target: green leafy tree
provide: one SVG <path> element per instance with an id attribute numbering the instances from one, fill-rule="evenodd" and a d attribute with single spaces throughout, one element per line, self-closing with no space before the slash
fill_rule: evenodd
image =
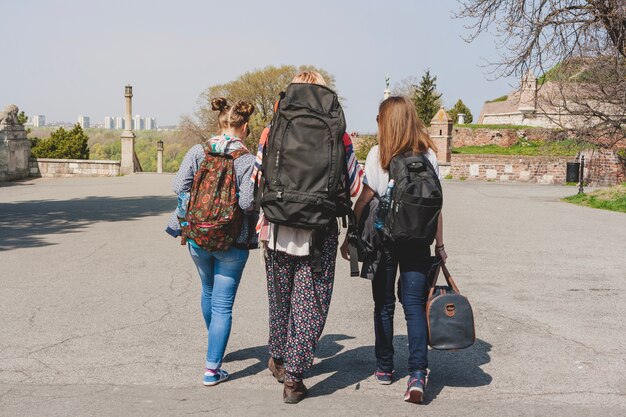
<path id="1" fill-rule="evenodd" d="M 17 117 L 18 119 L 18 124 L 22 125 L 22 126 L 26 124 L 27 123 L 29 119 L 26 115 L 24 111 L 20 111 Z"/>
<path id="2" fill-rule="evenodd" d="M 37 158 L 72 159 L 89 159 L 88 137 L 78 123 L 71 130 L 67 130 L 60 128 L 52 133 L 49 138 L 33 140 L 31 144 L 32 155 Z"/>
<path id="3" fill-rule="evenodd" d="M 472 123 L 473 119 L 472 113 L 469 108 L 465 105 L 460 98 L 452 108 L 447 111 L 449 115 L 455 123 L 457 123 L 459 114 L 465 114 L 465 123 L 468 124 Z"/>
<path id="4" fill-rule="evenodd" d="M 241 100 L 249 101 L 255 105 L 255 113 L 251 116 L 250 124 L 251 134 L 246 140 L 246 145 L 251 149 L 256 149 L 263 128 L 269 124 L 273 115 L 274 104 L 280 92 L 285 90 L 293 77 L 301 71 L 312 70 L 319 72 L 325 79 L 330 88 L 335 89 L 335 78 L 325 70 L 311 66 L 299 66 L 284 65 L 279 67 L 271 66 L 248 72 L 227 83 L 211 86 L 200 95 L 199 102 L 199 108 L 194 117 L 188 116 L 183 116 L 180 126 L 184 133 L 194 135 L 198 141 L 206 140 L 215 133 L 216 112 L 211 110 L 211 100 L 216 97 L 225 97 L 232 103 Z"/>
<path id="5" fill-rule="evenodd" d="M 413 98 L 414 103 L 419 117 L 426 125 L 430 125 L 431 120 L 440 108 L 442 95 L 437 93 L 436 86 L 437 77 L 430 74 L 430 70 L 426 70 L 418 85 L 415 86 L 415 92 Z"/>

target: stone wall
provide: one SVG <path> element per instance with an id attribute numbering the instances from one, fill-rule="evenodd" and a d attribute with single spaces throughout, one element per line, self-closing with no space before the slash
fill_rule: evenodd
<path id="1" fill-rule="evenodd" d="M 453 154 L 451 165 L 441 165 L 441 176 L 450 176 L 454 179 L 498 181 L 505 182 L 510 181 L 549 184 L 565 184 L 566 179 L 567 162 L 579 162 L 577 157 L 518 156 L 497 155 Z M 585 152 L 585 169 L 584 173 L 585 183 L 589 185 L 602 186 L 615 185 L 625 181 L 624 166 L 615 153 L 608 150 L 591 150 Z"/>
<path id="2" fill-rule="evenodd" d="M 574 158 L 530 156 L 487 155 L 453 154 L 449 172 L 445 175 L 450 175 L 455 179 L 499 181 L 514 181 L 547 184 L 565 184 L 566 162 L 572 162 Z"/>
<path id="3" fill-rule="evenodd" d="M 36 177 L 44 177 L 48 178 L 63 177 L 86 176 L 116 176 L 120 175 L 120 161 L 98 160 L 53 159 L 40 158 L 30 160 L 30 175 Z"/>
<path id="4" fill-rule="evenodd" d="M 585 181 L 592 184 L 602 186 L 608 186 L 617 184 L 626 181 L 625 170 L 625 162 L 620 160 L 616 153 L 610 150 L 602 149 L 590 149 L 581 153 L 585 158 Z"/>
<path id="5" fill-rule="evenodd" d="M 453 130 L 453 135 L 452 144 L 453 148 L 457 147 L 472 146 L 497 145 L 502 146 L 510 146 L 516 143 L 520 139 L 524 138 L 530 140 L 558 141 L 566 139 L 569 137 L 568 133 L 562 130 L 538 128 L 521 129 L 505 128 L 500 129 L 472 128 L 455 126 Z"/>

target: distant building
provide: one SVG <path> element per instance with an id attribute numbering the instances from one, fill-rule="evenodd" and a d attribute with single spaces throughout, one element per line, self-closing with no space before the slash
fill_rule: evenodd
<path id="1" fill-rule="evenodd" d="M 89 128 L 90 126 L 90 118 L 87 116 L 79 115 L 78 118 L 78 124 L 84 129 Z"/>
<path id="2" fill-rule="evenodd" d="M 156 130 L 157 126 L 156 125 L 156 119 L 151 117 L 146 117 L 145 120 L 145 130 Z"/>
<path id="3" fill-rule="evenodd" d="M 136 131 L 143 130 L 145 129 L 145 120 L 138 114 L 134 116 L 133 120 L 133 124 L 132 129 Z"/>
<path id="4" fill-rule="evenodd" d="M 120 129 L 125 129 L 125 119 L 122 117 L 116 117 L 115 120 L 115 129 L 122 130 Z"/>
<path id="5" fill-rule="evenodd" d="M 104 121 L 104 126 L 103 124 L 104 129 L 114 129 L 115 127 L 115 120 L 113 117 L 109 116 L 105 116 Z"/>
<path id="6" fill-rule="evenodd" d="M 45 118 L 45 116 L 43 115 L 35 115 L 33 116 L 32 117 L 32 123 L 33 127 L 42 127 L 46 125 Z"/>

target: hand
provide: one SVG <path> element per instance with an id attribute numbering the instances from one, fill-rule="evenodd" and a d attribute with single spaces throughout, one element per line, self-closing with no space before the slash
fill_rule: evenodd
<path id="1" fill-rule="evenodd" d="M 436 248 L 435 251 L 435 255 L 439 258 L 440 258 L 443 263 L 446 263 L 447 257 L 448 257 L 445 251 L 445 248 L 441 247 L 442 248 Z"/>
<path id="2" fill-rule="evenodd" d="M 343 259 L 348 260 L 350 259 L 349 254 L 349 245 L 348 241 L 347 236 L 346 236 L 340 248 L 341 255 Z"/>

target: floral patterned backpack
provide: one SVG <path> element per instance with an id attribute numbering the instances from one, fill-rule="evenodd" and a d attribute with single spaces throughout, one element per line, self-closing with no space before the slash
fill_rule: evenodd
<path id="1" fill-rule="evenodd" d="M 239 149 L 229 154 L 213 152 L 209 145 L 203 145 L 206 155 L 194 177 L 193 183 L 190 191 L 188 207 L 184 219 L 181 223 L 182 231 L 182 244 L 186 244 L 187 240 L 192 240 L 199 246 L 209 251 L 224 250 L 229 249 L 241 231 L 244 215 L 238 203 L 236 180 L 234 168 L 234 160 L 249 151 L 245 149 Z"/>

